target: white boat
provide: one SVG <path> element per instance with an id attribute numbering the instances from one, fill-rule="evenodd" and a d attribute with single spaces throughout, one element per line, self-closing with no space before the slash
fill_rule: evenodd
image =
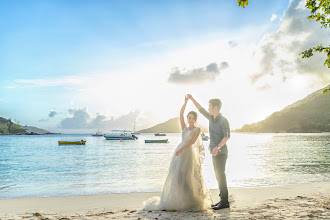
<path id="1" fill-rule="evenodd" d="M 103 136 L 108 140 L 134 140 L 138 138 L 134 135 L 134 133 L 133 135 L 131 131 L 123 130 L 112 130 L 112 133 L 111 134 L 107 134 Z"/>
<path id="2" fill-rule="evenodd" d="M 103 132 L 98 131 L 94 134 L 90 134 L 93 136 L 103 136 L 105 135 L 101 133 Z"/>

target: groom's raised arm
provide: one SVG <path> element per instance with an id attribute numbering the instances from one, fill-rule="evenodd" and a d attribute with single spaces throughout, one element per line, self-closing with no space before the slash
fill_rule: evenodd
<path id="1" fill-rule="evenodd" d="M 188 94 L 188 97 L 191 99 L 195 106 L 203 116 L 209 120 L 210 115 L 197 101 L 193 98 L 191 94 Z"/>

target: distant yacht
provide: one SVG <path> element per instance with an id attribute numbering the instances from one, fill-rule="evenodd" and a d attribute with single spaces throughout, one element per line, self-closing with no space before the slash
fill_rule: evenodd
<path id="1" fill-rule="evenodd" d="M 145 140 L 145 143 L 168 143 L 168 139 L 163 139 L 161 140 Z"/>
<path id="2" fill-rule="evenodd" d="M 101 131 L 98 131 L 94 134 L 90 134 L 93 136 L 104 136 L 104 133 L 103 135 Z"/>
<path id="3" fill-rule="evenodd" d="M 112 130 L 112 132 L 113 133 L 104 135 L 104 137 L 108 140 L 133 140 L 138 139 L 131 131 L 123 130 Z"/>
<path id="4" fill-rule="evenodd" d="M 158 136 L 166 136 L 166 134 L 164 133 L 156 133 L 153 135 Z"/>
<path id="5" fill-rule="evenodd" d="M 134 135 L 139 135 L 140 133 L 135 131 L 135 120 L 134 123 L 133 133 L 130 133 Z"/>
<path id="6" fill-rule="evenodd" d="M 203 132 L 201 135 L 202 137 L 203 142 L 204 141 L 208 141 L 209 139 L 208 135 L 207 137 Z"/>

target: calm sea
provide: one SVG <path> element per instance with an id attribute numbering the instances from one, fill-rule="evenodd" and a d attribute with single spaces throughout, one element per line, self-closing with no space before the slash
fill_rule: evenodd
<path id="1" fill-rule="evenodd" d="M 181 134 L 169 134 L 165 137 L 158 138 L 169 138 L 169 144 L 145 144 L 144 139 L 157 139 L 153 134 L 140 134 L 138 140 L 132 141 L 113 141 L 107 140 L 103 137 L 93 137 L 89 135 L 52 135 L 30 136 L 0 136 L 0 198 L 40 197 L 57 196 L 139 192 L 160 192 L 163 184 L 173 151 L 181 139 Z M 229 153 L 226 170 L 228 187 L 247 187 L 330 181 L 330 134 L 251 134 L 233 133 L 228 143 Z M 207 186 L 212 189 L 217 188 L 210 155 L 208 153 L 203 165 L 204 177 Z M 86 146 L 58 146 L 58 140 L 82 140 L 87 140 Z M 209 142 L 204 142 L 206 150 Z"/>

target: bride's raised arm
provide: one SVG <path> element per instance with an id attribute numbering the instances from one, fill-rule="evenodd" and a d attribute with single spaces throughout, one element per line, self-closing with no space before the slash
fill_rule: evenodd
<path id="1" fill-rule="evenodd" d="M 184 119 L 184 114 L 183 116 L 187 103 L 189 98 L 187 97 L 189 96 L 185 96 L 184 104 L 183 105 L 180 112 L 180 122 L 182 130 L 183 131 L 185 129 L 186 125 Z"/>

